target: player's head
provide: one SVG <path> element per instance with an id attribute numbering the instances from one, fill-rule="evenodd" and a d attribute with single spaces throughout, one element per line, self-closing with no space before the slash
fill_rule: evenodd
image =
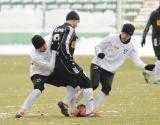
<path id="1" fill-rule="evenodd" d="M 134 32 L 135 28 L 133 24 L 127 23 L 123 25 L 121 32 L 121 40 L 124 42 L 128 41 L 128 39 L 129 41 Z"/>
<path id="2" fill-rule="evenodd" d="M 66 18 L 67 24 L 68 22 L 71 26 L 72 25 L 73 28 L 76 28 L 80 20 L 80 18 L 77 12 L 75 11 L 71 11 L 67 14 Z"/>
<path id="3" fill-rule="evenodd" d="M 39 35 L 34 35 L 32 38 L 32 43 L 35 48 L 36 49 L 40 52 L 45 52 L 47 50 L 47 46 L 44 39 L 42 39 L 44 38 Z"/>

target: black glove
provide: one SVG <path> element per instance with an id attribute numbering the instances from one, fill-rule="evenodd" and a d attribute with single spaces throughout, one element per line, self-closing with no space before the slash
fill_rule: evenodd
<path id="1" fill-rule="evenodd" d="M 145 66 L 145 70 L 152 71 L 153 71 L 153 70 L 155 66 L 155 64 L 148 64 Z"/>
<path id="2" fill-rule="evenodd" d="M 55 41 L 53 42 L 52 40 L 51 49 L 52 50 L 58 51 L 57 50 L 59 46 L 59 42 Z"/>
<path id="3" fill-rule="evenodd" d="M 99 58 L 103 59 L 105 56 L 105 54 L 103 53 L 99 53 L 98 56 Z"/>
<path id="4" fill-rule="evenodd" d="M 146 40 L 143 36 L 141 43 L 142 48 L 145 44 Z"/>

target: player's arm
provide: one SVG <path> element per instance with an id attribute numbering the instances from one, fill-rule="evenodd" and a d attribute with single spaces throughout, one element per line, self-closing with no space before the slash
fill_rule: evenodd
<path id="1" fill-rule="evenodd" d="M 152 71 L 154 69 L 155 65 L 153 64 L 146 64 L 142 61 L 138 55 L 136 50 L 134 49 L 133 49 L 130 55 L 132 59 L 133 62 L 136 66 L 145 70 Z"/>
<path id="2" fill-rule="evenodd" d="M 140 58 L 138 55 L 137 51 L 134 49 L 133 49 L 130 54 L 131 58 L 132 58 L 132 62 L 138 67 L 142 69 L 144 69 L 146 65 L 145 63 L 144 65 L 144 63 Z"/>
<path id="3" fill-rule="evenodd" d="M 131 53 L 131 55 L 130 55 L 132 58 L 133 63 L 138 66 L 138 67 L 143 69 L 143 74 L 144 78 L 147 83 L 149 82 L 149 73 L 151 70 L 152 72 L 155 66 L 155 64 L 144 64 L 143 62 L 138 55 L 136 51 L 137 50 L 133 50 Z"/>
<path id="4" fill-rule="evenodd" d="M 149 28 L 153 21 L 155 13 L 155 11 L 153 11 L 150 15 L 148 20 L 145 26 L 142 37 L 141 46 L 143 47 L 145 45 L 146 41 L 146 36 L 149 30 Z"/>
<path id="5" fill-rule="evenodd" d="M 150 15 L 146 24 L 144 28 L 143 34 L 143 38 L 146 38 L 146 36 L 149 30 L 149 28 L 153 21 L 153 18 L 155 14 L 154 10 Z"/>
<path id="6" fill-rule="evenodd" d="M 52 54 L 51 58 L 49 62 L 45 60 L 40 58 L 41 57 L 36 57 L 32 58 L 32 62 L 34 65 L 34 63 L 38 66 L 46 70 L 53 71 L 55 66 L 56 57 L 56 53 L 58 52 L 55 51 L 50 52 L 52 53 Z"/>

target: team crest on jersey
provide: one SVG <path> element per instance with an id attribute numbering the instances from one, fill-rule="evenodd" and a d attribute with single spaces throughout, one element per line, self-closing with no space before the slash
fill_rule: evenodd
<path id="1" fill-rule="evenodd" d="M 157 26 L 160 26 L 160 19 L 158 20 L 157 21 Z"/>
<path id="2" fill-rule="evenodd" d="M 125 54 L 129 51 L 127 49 L 124 49 L 123 54 Z"/>

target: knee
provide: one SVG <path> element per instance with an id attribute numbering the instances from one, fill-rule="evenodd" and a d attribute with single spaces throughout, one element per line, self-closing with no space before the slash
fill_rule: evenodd
<path id="1" fill-rule="evenodd" d="M 102 92 L 103 92 L 107 95 L 109 95 L 109 93 L 111 90 L 111 86 L 106 86 L 108 87 L 102 87 Z"/>
<path id="2" fill-rule="evenodd" d="M 97 89 L 99 85 L 99 81 L 95 81 L 97 80 L 93 81 L 95 80 L 91 80 L 93 90 Z"/>
<path id="3" fill-rule="evenodd" d="M 41 94 L 44 89 L 45 89 L 44 86 L 36 85 L 34 85 L 34 89 L 37 89 L 41 91 Z"/>
<path id="4" fill-rule="evenodd" d="M 92 84 L 93 91 L 94 89 L 95 91 L 98 87 L 99 83 L 95 84 Z"/>

